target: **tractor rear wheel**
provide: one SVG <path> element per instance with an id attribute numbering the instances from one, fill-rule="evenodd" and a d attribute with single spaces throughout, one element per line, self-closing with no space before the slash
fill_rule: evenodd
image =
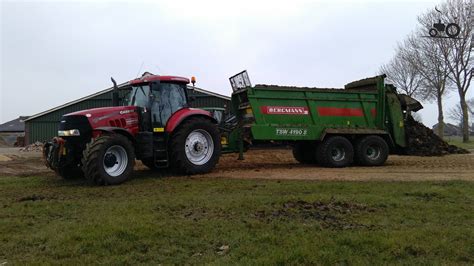
<path id="1" fill-rule="evenodd" d="M 388 157 L 389 152 L 389 148 L 385 140 L 379 136 L 372 135 L 370 136 L 366 136 L 358 140 L 355 145 L 355 159 L 358 164 L 366 166 L 379 166 L 384 164 Z"/>
<path id="2" fill-rule="evenodd" d="M 216 125 L 206 118 L 200 117 L 194 117 L 184 122 L 176 129 L 171 138 L 170 146 L 171 162 L 172 167 L 180 174 L 197 174 L 210 172 L 215 166 L 219 159 L 221 151 L 220 134 Z"/>
<path id="3" fill-rule="evenodd" d="M 124 182 L 130 178 L 133 170 L 135 160 L 134 149 L 132 144 L 125 136 L 118 134 L 100 136 L 89 143 L 83 153 L 83 170 L 87 179 L 93 183 L 99 185 L 116 185 Z"/>
<path id="4" fill-rule="evenodd" d="M 319 162 L 324 166 L 329 167 L 333 167 L 337 168 L 349 166 L 353 161 L 354 154 L 354 150 L 352 145 L 350 141 L 346 138 L 342 136 L 333 136 L 327 138 L 318 146 L 317 150 L 317 154 Z"/>
<path id="5" fill-rule="evenodd" d="M 315 153 L 316 145 L 313 143 L 306 142 L 300 141 L 302 142 L 296 142 L 292 150 L 294 158 L 300 163 L 303 164 L 313 164 L 317 163 L 316 158 L 316 151 Z"/>

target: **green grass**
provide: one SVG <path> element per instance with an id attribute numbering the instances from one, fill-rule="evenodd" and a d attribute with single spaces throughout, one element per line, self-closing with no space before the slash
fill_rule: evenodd
<path id="1" fill-rule="evenodd" d="M 462 139 L 462 137 L 456 136 L 448 136 L 443 139 L 449 143 L 449 144 L 453 145 L 466 149 L 474 149 L 474 136 L 471 136 L 469 141 L 468 143 L 464 143 Z"/>
<path id="2" fill-rule="evenodd" d="M 119 186 L 111 187 L 89 187 L 78 181 L 65 181 L 51 178 L 33 177 L 0 177 L 0 263 L 17 264 L 98 264 L 136 263 L 153 264 L 387 264 L 474 264 L 474 183 L 468 182 L 322 182 L 171 178 L 140 178 Z M 229 250 L 218 249 L 228 244 Z"/>

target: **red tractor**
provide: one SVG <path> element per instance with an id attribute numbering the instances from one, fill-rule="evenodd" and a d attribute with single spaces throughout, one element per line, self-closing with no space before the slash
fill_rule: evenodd
<path id="1" fill-rule="evenodd" d="M 188 78 L 169 76 L 148 75 L 131 81 L 123 89 L 130 91 L 126 106 L 118 106 L 119 89 L 114 81 L 113 101 L 115 106 L 85 110 L 64 115 L 59 126 L 58 135 L 52 142 L 46 143 L 43 151 L 47 166 L 64 178 L 83 176 L 95 184 L 104 185 L 120 184 L 130 178 L 133 170 L 135 159 L 141 160 L 143 164 L 152 169 L 171 167 L 184 175 L 210 172 L 218 161 L 221 150 L 220 134 L 217 126 L 217 122 L 207 110 L 189 108 L 187 90 Z"/>

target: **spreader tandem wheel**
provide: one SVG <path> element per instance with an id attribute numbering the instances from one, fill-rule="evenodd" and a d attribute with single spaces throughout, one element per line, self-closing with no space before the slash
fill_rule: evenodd
<path id="1" fill-rule="evenodd" d="M 294 144 L 292 151 L 293 155 L 293 156 L 299 163 L 304 164 L 316 164 L 317 162 L 316 151 L 315 153 L 316 148 L 316 144 L 311 142 L 300 141 Z"/>
<path id="2" fill-rule="evenodd" d="M 346 137 L 340 136 L 332 136 L 327 138 L 318 146 L 317 151 L 317 155 L 320 162 L 323 166 L 337 168 L 349 166 L 353 162 L 354 154 L 354 150 L 352 145 L 350 141 Z"/>
<path id="3" fill-rule="evenodd" d="M 373 135 L 363 137 L 356 142 L 355 147 L 355 160 L 359 165 L 370 166 L 378 166 L 382 165 L 386 162 L 389 153 L 389 149 L 388 145 L 384 139 L 378 136 Z"/>

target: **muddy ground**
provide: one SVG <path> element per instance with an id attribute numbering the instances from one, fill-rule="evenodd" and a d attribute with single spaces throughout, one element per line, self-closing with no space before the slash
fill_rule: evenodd
<path id="1" fill-rule="evenodd" d="M 301 165 L 293 159 L 291 150 L 281 149 L 271 149 L 269 150 L 251 150 L 245 154 L 245 160 L 238 162 L 236 154 L 227 154 L 222 156 L 219 163 L 213 172 L 198 177 L 235 178 L 280 179 L 323 180 L 342 180 L 363 181 L 372 180 L 395 181 L 449 180 L 467 180 L 474 181 L 474 153 L 469 154 L 449 155 L 438 157 L 390 156 L 386 164 L 381 167 L 349 167 L 341 169 L 324 168 L 316 166 Z M 20 152 L 15 148 L 0 148 L 0 176 L 24 176 L 41 175 L 55 177 L 53 173 L 44 166 L 39 152 Z M 135 176 L 148 176 L 153 175 L 162 176 L 162 174 L 148 171 L 146 167 L 137 162 Z"/>

